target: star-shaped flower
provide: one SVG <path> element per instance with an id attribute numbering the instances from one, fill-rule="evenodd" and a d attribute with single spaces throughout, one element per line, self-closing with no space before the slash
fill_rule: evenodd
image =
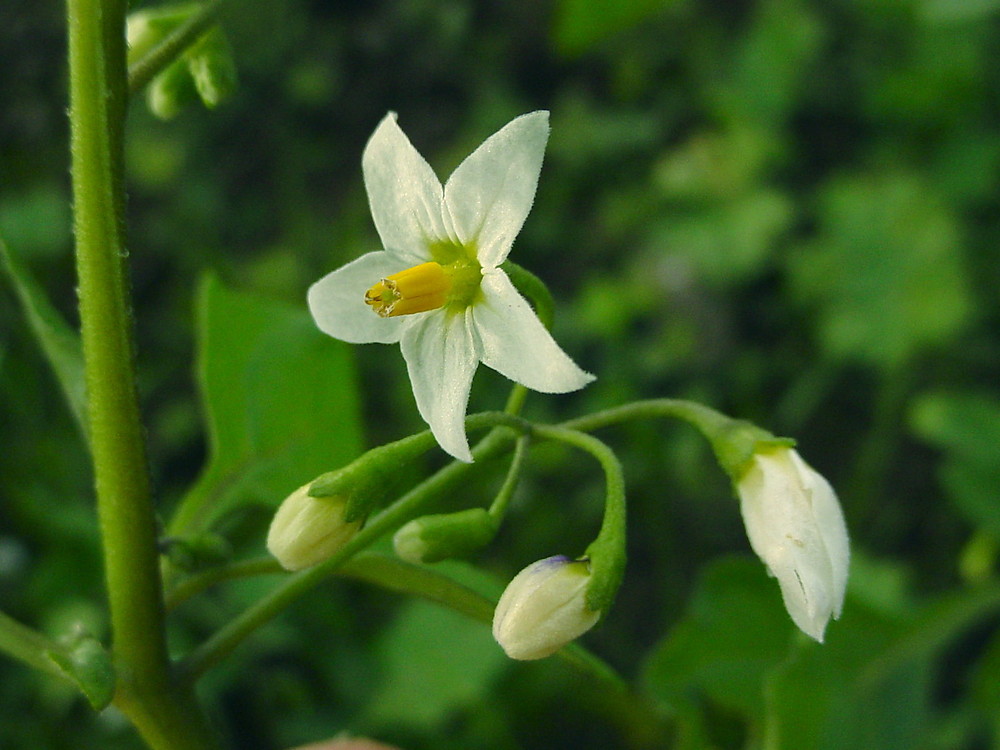
<path id="1" fill-rule="evenodd" d="M 374 221 L 385 250 L 364 255 L 316 282 L 308 292 L 309 308 L 321 331 L 350 343 L 400 343 L 419 411 L 444 450 L 463 461 L 472 460 L 463 424 L 472 380 L 479 361 L 532 390 L 559 394 L 579 389 L 594 378 L 579 368 L 561 349 L 501 268 L 532 205 L 548 135 L 548 112 L 539 111 L 520 116 L 485 141 L 455 170 L 444 187 L 398 126 L 395 113 L 389 113 L 376 128 L 363 154 L 363 174 Z"/>

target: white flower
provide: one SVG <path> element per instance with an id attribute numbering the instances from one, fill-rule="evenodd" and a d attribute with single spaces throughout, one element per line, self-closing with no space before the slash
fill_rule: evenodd
<path id="1" fill-rule="evenodd" d="M 507 586 L 496 607 L 493 622 L 493 636 L 510 658 L 521 660 L 533 660 L 547 657 L 594 626 L 601 614 L 586 607 L 586 590 L 590 579 L 589 566 L 586 561 L 572 561 L 564 556 L 555 556 L 536 562 L 519 572 Z"/>
<path id="2" fill-rule="evenodd" d="M 830 616 L 837 620 L 841 612 L 848 577 L 849 549 L 848 535 L 841 509 L 833 489 L 825 479 L 803 461 L 796 451 L 787 447 L 774 446 L 755 452 L 752 462 L 737 483 L 743 518 L 752 548 L 778 580 L 786 608 L 795 624 L 804 632 L 821 643 Z"/>
<path id="3" fill-rule="evenodd" d="M 400 343 L 419 411 L 444 450 L 463 461 L 472 461 L 463 424 L 472 380 L 479 361 L 533 390 L 557 394 L 577 390 L 592 380 L 560 348 L 499 266 L 505 259 L 532 205 L 548 134 L 548 113 L 534 112 L 516 118 L 488 139 L 455 170 L 444 187 L 398 126 L 394 112 L 385 116 L 368 142 L 363 157 L 363 171 L 373 218 L 385 250 L 366 254 L 318 281 L 308 290 L 309 307 L 321 331 L 350 343 Z"/>
<path id="4" fill-rule="evenodd" d="M 267 537 L 267 548 L 285 569 L 294 571 L 313 566 L 329 558 L 355 535 L 362 525 L 361 520 L 348 523 L 343 519 L 347 503 L 346 498 L 338 496 L 316 498 L 308 494 L 308 484 L 295 491 L 284 500 L 273 518 Z"/>

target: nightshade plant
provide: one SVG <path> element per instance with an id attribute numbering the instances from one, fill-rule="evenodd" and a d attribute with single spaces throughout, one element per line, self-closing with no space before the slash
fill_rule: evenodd
<path id="1" fill-rule="evenodd" d="M 505 259 L 533 201 L 548 133 L 547 112 L 534 112 L 511 120 L 462 163 L 443 187 L 389 114 L 377 127 L 363 155 L 363 169 L 372 215 L 384 246 L 323 277 L 309 292 L 309 307 L 322 330 L 350 342 L 400 343 L 420 413 L 431 429 L 369 450 L 351 462 L 312 479 L 288 496 L 274 518 L 266 545 L 282 567 L 295 572 L 201 644 L 177 658 L 167 648 L 167 610 L 227 579 L 277 571 L 270 558 L 228 561 L 223 553 L 199 573 L 186 573 L 165 550 L 202 541 L 160 538 L 148 474 L 146 440 L 137 404 L 124 220 L 123 137 L 129 96 L 150 85 L 153 111 L 169 116 L 190 99 L 192 90 L 213 107 L 235 81 L 226 43 L 214 23 L 219 3 L 166 9 L 135 18 L 131 64 L 126 66 L 126 3 L 120 0 L 68 0 L 73 189 L 85 402 L 64 359 L 53 355 L 51 328 L 39 327 L 42 343 L 84 423 L 93 463 L 112 633 L 110 645 L 82 632 L 57 642 L 5 616 L 0 617 L 0 649 L 33 667 L 73 681 L 97 710 L 114 703 L 153 749 L 218 748 L 220 740 L 193 692 L 196 681 L 297 598 L 339 571 L 482 618 L 494 605 L 423 563 L 471 554 L 491 541 L 503 520 L 533 444 L 560 442 L 595 459 L 605 476 L 604 516 L 594 540 L 583 549 L 560 550 L 516 574 L 497 604 L 492 633 L 511 658 L 529 660 L 558 653 L 594 681 L 622 687 L 611 668 L 578 645 L 566 646 L 606 616 L 625 577 L 625 479 L 615 452 L 591 432 L 635 419 L 683 419 L 706 437 L 737 491 L 752 546 L 777 579 L 793 622 L 817 641 L 842 608 L 848 569 L 848 536 L 834 490 L 791 449 L 792 442 L 693 402 L 669 399 L 639 400 L 556 424 L 533 423 L 520 415 L 527 388 L 556 394 L 581 388 L 592 379 L 563 352 L 548 332 L 554 305 L 542 281 Z M 475 465 L 509 456 L 508 475 L 490 505 L 434 514 L 435 502 L 466 481 Z M 516 382 L 503 409 L 466 416 L 470 382 L 480 360 Z M 457 460 L 407 489 L 387 480 L 439 446 Z M 398 558 L 365 551 L 393 534 Z M 46 304 L 37 294 L 24 294 L 29 317 Z M 470 450 L 466 434 L 487 432 Z M 23 290 L 25 277 L 8 264 Z"/>

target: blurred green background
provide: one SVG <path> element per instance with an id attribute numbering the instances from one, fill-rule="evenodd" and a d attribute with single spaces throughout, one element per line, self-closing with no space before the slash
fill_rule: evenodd
<path id="1" fill-rule="evenodd" d="M 155 483 L 163 517 L 192 486 L 218 500 L 209 523 L 241 554 L 261 554 L 268 516 L 286 492 L 369 447 L 421 428 L 398 349 L 376 345 L 348 348 L 314 332 L 304 308 L 305 288 L 324 273 L 379 245 L 363 190 L 359 158 L 371 130 L 389 109 L 443 178 L 486 136 L 523 111 L 550 109 L 552 132 L 535 204 L 511 257 L 546 280 L 557 299 L 556 339 L 598 381 L 577 395 L 529 397 L 527 416 L 556 420 L 641 397 L 689 397 L 799 440 L 799 451 L 839 490 L 854 545 L 845 613 L 821 647 L 794 633 L 774 584 L 750 551 L 730 488 L 700 438 L 685 426 L 648 422 L 602 433 L 625 462 L 630 500 L 629 566 L 616 608 L 583 642 L 638 685 L 648 704 L 607 695 L 555 660 L 527 665 L 507 661 L 480 624 L 364 585 L 334 580 L 263 629 L 205 682 L 204 698 L 234 747 L 265 750 L 355 730 L 411 750 L 475 748 L 988 748 L 1000 746 L 1000 460 L 1000 303 L 1000 3 L 995 0 L 575 0 L 343 2 L 257 0 L 231 3 L 224 20 L 242 81 L 233 99 L 211 112 L 192 106 L 165 123 L 134 102 L 128 131 L 129 240 L 137 315 L 140 381 Z M 92 489 L 85 446 L 8 282 L 0 286 L 0 610 L 56 636 L 79 622 L 106 636 Z M 0 8 L 0 234 L 68 320 L 76 322 L 70 222 L 63 6 L 13 1 Z M 559 447 L 539 446 L 499 540 L 468 565 L 444 568 L 495 590 L 523 565 L 552 553 L 580 554 L 599 526 L 602 477 L 588 460 Z M 0 658 L 0 748 L 136 748 L 140 745 L 113 710 L 95 716 L 73 691 Z M 178 651 L 197 643 L 274 583 L 266 579 L 215 589 L 179 610 L 173 637 Z M 472 410 L 501 407 L 504 379 L 482 367 L 474 383 Z M 487 502 L 502 480 L 503 466 L 484 466 L 461 503 Z M 408 478 L 415 482 L 441 460 L 432 456 Z M 263 460 L 271 444 L 287 447 L 280 460 Z"/>

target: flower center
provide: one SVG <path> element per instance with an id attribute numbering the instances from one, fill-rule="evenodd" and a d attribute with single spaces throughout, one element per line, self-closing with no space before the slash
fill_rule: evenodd
<path id="1" fill-rule="evenodd" d="M 443 306 L 447 300 L 448 293 L 451 288 L 451 281 L 441 265 L 435 262 L 427 262 L 382 279 L 365 293 L 365 301 L 380 317 L 390 317 L 428 311 Z"/>
<path id="2" fill-rule="evenodd" d="M 431 255 L 435 260 L 421 264 L 384 278 L 367 290 L 364 301 L 381 317 L 391 317 L 429 311 L 444 307 L 451 312 L 459 312 L 474 304 L 478 296 L 482 277 L 482 270 L 475 256 L 475 249 L 443 242 L 435 242 L 430 247 Z"/>

